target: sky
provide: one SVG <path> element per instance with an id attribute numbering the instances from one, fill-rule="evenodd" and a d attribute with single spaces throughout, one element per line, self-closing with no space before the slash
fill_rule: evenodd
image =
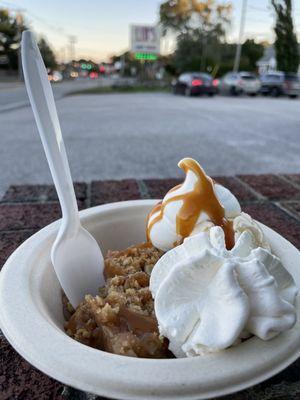
<path id="1" fill-rule="evenodd" d="M 39 35 L 43 35 L 50 43 L 60 61 L 69 60 L 71 52 L 69 42 L 71 36 L 75 36 L 75 58 L 90 58 L 97 62 L 108 60 L 110 56 L 121 53 L 129 48 L 129 24 L 154 24 L 158 22 L 158 11 L 162 0 L 58 0 L 47 1 L 43 0 L 0 0 L 0 6 L 7 8 L 14 12 L 21 10 L 27 24 L 32 29 Z M 258 41 L 266 40 L 270 42 L 274 40 L 273 30 L 274 16 L 270 4 L 270 0 L 248 0 L 244 35 L 243 39 L 252 38 Z M 233 9 L 232 20 L 232 25 L 227 34 L 228 41 L 232 42 L 237 40 L 239 28 L 242 0 L 232 0 Z M 300 0 L 294 0 L 294 21 L 297 34 L 300 41 Z M 169 36 L 161 41 L 161 49 L 163 53 L 171 52 L 174 48 L 174 39 Z"/>

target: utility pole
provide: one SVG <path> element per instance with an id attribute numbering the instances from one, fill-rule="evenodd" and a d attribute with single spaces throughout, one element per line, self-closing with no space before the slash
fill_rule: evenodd
<path id="1" fill-rule="evenodd" d="M 243 0 L 242 7 L 240 24 L 239 35 L 236 51 L 234 65 L 234 72 L 238 72 L 239 70 L 241 54 L 242 39 L 243 37 L 245 24 L 246 12 L 247 4 L 247 0 Z"/>
<path id="2" fill-rule="evenodd" d="M 65 64 L 66 62 L 66 49 L 65 47 L 61 47 L 60 52 L 61 63 Z"/>
<path id="3" fill-rule="evenodd" d="M 75 59 L 75 44 L 77 41 L 77 40 L 76 36 L 72 35 L 70 35 L 69 38 L 69 52 L 70 62 Z"/>
<path id="4" fill-rule="evenodd" d="M 125 61 L 126 63 L 125 58 L 125 52 L 121 57 L 121 72 L 120 70 L 121 74 L 121 77 L 124 77 L 125 73 Z"/>
<path id="5" fill-rule="evenodd" d="M 23 79 L 22 67 L 21 58 L 21 46 L 22 28 L 24 20 L 23 21 L 23 16 L 22 12 L 23 10 L 19 9 L 21 10 L 17 10 L 16 18 L 16 22 L 17 28 L 19 45 L 18 50 L 18 78 L 21 82 Z"/>

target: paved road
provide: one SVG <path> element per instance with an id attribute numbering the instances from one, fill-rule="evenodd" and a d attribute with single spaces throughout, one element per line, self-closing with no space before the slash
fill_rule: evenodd
<path id="1" fill-rule="evenodd" d="M 6 83 L 0 82 L 0 113 L 13 109 L 19 108 L 28 105 L 29 101 L 24 84 L 17 82 L 8 82 Z M 55 98 L 58 99 L 62 97 L 67 93 L 71 91 L 83 89 L 99 85 L 100 87 L 109 82 L 107 79 L 92 80 L 83 79 L 83 80 L 78 79 L 74 81 L 64 81 L 61 83 L 56 83 L 52 85 L 53 90 Z"/>
<path id="2" fill-rule="evenodd" d="M 209 174 L 219 175 L 274 172 L 272 173 L 300 173 L 300 101 L 281 98 L 244 98 L 214 97 L 187 98 L 164 93 L 140 93 L 66 97 L 56 101 L 74 179 L 79 180 L 163 177 L 180 176 L 180 171 L 176 165 L 183 156 L 191 156 L 200 161 Z M 0 195 L 11 183 L 39 183 L 52 182 L 47 167 L 30 107 L 24 107 L 12 111 L 0 113 Z"/>

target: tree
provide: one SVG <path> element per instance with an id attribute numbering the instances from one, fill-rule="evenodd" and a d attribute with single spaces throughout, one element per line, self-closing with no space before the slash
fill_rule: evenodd
<path id="1" fill-rule="evenodd" d="M 299 63 L 299 53 L 297 39 L 296 35 L 294 31 L 292 16 L 292 5 L 291 0 L 270 0 L 273 6 L 276 14 L 276 24 L 274 28 L 276 36 L 275 45 L 277 64 L 277 68 L 282 71 L 289 72 L 297 72 Z"/>
<path id="2" fill-rule="evenodd" d="M 244 60 L 248 65 L 246 69 L 251 71 L 255 71 L 257 67 L 256 63 L 263 55 L 264 51 L 264 47 L 262 44 L 258 44 L 253 40 L 248 39 L 243 43 L 242 48 L 242 56 Z"/>
<path id="3" fill-rule="evenodd" d="M 56 59 L 54 53 L 51 48 L 47 42 L 44 38 L 41 38 L 38 43 L 38 48 L 39 46 L 40 51 L 46 67 L 52 69 L 54 69 L 57 65 Z"/>
<path id="4" fill-rule="evenodd" d="M 207 0 L 203 1 L 195 0 L 168 0 L 161 4 L 160 9 L 160 22 L 163 29 L 163 33 L 170 31 L 177 33 L 177 48 L 174 55 L 173 63 L 174 69 L 180 72 L 187 70 L 205 70 L 214 68 L 215 64 L 220 62 L 220 51 L 219 46 L 225 35 L 226 27 L 230 24 L 231 8 L 231 4 L 219 4 L 214 0 Z"/>
<path id="5" fill-rule="evenodd" d="M 194 32 L 192 33 L 181 34 L 177 41 L 177 48 L 169 62 L 170 71 L 174 73 L 174 69 L 178 73 L 186 71 L 198 71 L 201 65 L 203 48 L 202 50 L 203 41 L 199 37 L 199 32 L 192 31 Z M 236 44 L 220 43 L 217 37 L 210 36 L 207 43 L 205 71 L 213 72 L 219 76 L 221 76 L 233 69 L 234 60 L 236 48 Z M 258 44 L 253 41 L 255 40 L 246 40 L 242 46 L 242 55 L 240 63 L 240 70 L 252 71 L 256 71 L 256 61 L 263 55 L 264 49 L 263 44 Z"/>
<path id="6" fill-rule="evenodd" d="M 0 56 L 7 57 L 7 64 L 3 67 L 10 69 L 18 69 L 18 51 L 20 44 L 21 32 L 26 29 L 20 14 L 13 18 L 6 9 L 0 9 Z"/>
<path id="7" fill-rule="evenodd" d="M 232 7 L 231 4 L 217 4 L 216 0 L 207 0 L 203 1 L 195 0 L 168 0 L 160 5 L 160 22 L 163 29 L 163 33 L 165 33 L 169 30 L 179 33 L 189 33 L 195 29 L 200 29 L 204 32 L 216 32 L 220 35 L 223 35 L 225 31 L 225 27 L 230 21 Z"/>
<path id="8" fill-rule="evenodd" d="M 220 44 L 216 35 L 204 36 L 202 31 L 194 29 L 195 30 L 180 34 L 177 39 L 177 47 L 173 57 L 173 66 L 177 72 L 207 70 L 208 68 L 212 69 L 216 64 L 220 62 Z"/>

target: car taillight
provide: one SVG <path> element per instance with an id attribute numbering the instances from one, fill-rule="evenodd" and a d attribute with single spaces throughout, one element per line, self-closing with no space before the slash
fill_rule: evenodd
<path id="1" fill-rule="evenodd" d="M 89 76 L 91 79 L 95 79 L 98 78 L 98 73 L 96 72 L 90 72 Z"/>
<path id="2" fill-rule="evenodd" d="M 212 84 L 215 88 L 216 87 L 219 85 L 219 80 L 218 79 L 214 79 L 212 82 Z"/>
<path id="3" fill-rule="evenodd" d="M 204 82 L 200 79 L 193 79 L 191 84 L 193 85 L 191 86 L 201 86 L 203 83 Z"/>

